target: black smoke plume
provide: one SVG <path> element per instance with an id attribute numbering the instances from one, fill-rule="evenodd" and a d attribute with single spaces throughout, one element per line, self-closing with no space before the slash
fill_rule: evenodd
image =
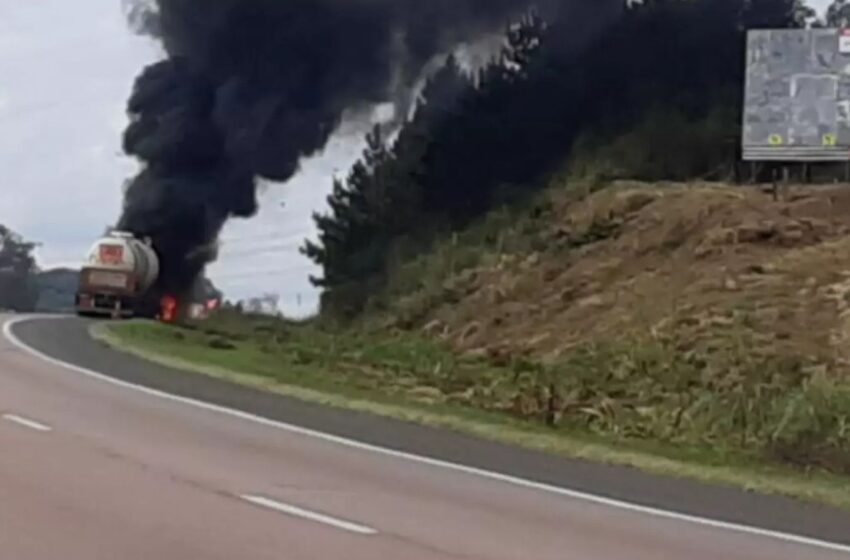
<path id="1" fill-rule="evenodd" d="M 208 262 L 215 258 L 217 237 L 228 218 L 251 216 L 256 210 L 256 178 L 284 181 L 296 174 L 301 159 L 321 151 L 346 111 L 356 111 L 387 100 L 404 99 L 428 62 L 454 46 L 500 28 L 533 6 L 545 17 L 555 18 L 566 9 L 593 14 L 605 4 L 620 4 L 620 0 L 296 0 L 153 0 L 132 3 L 131 20 L 141 31 L 159 39 L 168 57 L 144 70 L 137 81 L 128 106 L 131 122 L 124 139 L 125 152 L 143 161 L 143 171 L 129 184 L 119 228 L 152 238 L 163 263 L 158 292 L 186 293 Z"/>

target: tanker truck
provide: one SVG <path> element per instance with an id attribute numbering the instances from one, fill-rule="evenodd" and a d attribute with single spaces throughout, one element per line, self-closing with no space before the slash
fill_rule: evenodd
<path id="1" fill-rule="evenodd" d="M 112 231 L 96 242 L 88 254 L 86 261 L 81 269 L 79 285 L 75 303 L 77 314 L 85 316 L 109 316 L 115 318 L 126 318 L 134 316 L 140 307 L 145 305 L 145 297 L 159 275 L 159 259 L 149 239 L 140 239 L 130 233 L 118 231 Z"/>

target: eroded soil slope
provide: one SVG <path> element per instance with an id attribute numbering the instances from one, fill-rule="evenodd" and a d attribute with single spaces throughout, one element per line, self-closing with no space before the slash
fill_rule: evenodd
<path id="1" fill-rule="evenodd" d="M 694 346 L 710 347 L 726 336 L 756 336 L 756 351 L 801 354 L 843 366 L 850 357 L 848 305 L 850 298 L 850 187 L 794 189 L 778 201 L 756 189 L 694 185 L 649 186 L 626 183 L 576 201 L 554 195 L 549 209 L 537 218 L 544 225 L 537 233 L 546 249 L 529 254 L 502 254 L 495 263 L 461 271 L 445 283 L 448 301 L 428 313 L 428 332 L 447 338 L 460 349 L 477 353 L 524 353 L 554 361 L 584 342 L 631 336 L 674 336 L 682 351 Z"/>
<path id="2" fill-rule="evenodd" d="M 621 183 L 586 196 L 576 196 L 576 188 L 555 189 L 521 216 L 469 266 L 443 265 L 464 250 L 462 240 L 435 252 L 431 264 L 417 264 L 417 273 L 426 280 L 429 268 L 440 271 L 437 282 L 423 280 L 418 288 L 392 301 L 385 315 L 397 328 L 417 330 L 449 344 L 463 355 L 514 369 L 510 391 L 481 386 L 470 392 L 494 408 L 510 408 L 515 414 L 584 426 L 604 434 L 765 450 L 788 461 L 850 473 L 850 186 L 795 187 L 775 197 L 756 188 L 731 186 Z"/>

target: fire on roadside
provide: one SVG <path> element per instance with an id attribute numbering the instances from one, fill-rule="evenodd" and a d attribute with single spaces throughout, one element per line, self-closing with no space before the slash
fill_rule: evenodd
<path id="1" fill-rule="evenodd" d="M 160 306 L 159 321 L 166 323 L 174 323 L 181 319 L 187 319 L 195 321 L 200 321 L 208 319 L 211 314 L 220 308 L 221 304 L 220 299 L 214 297 L 203 302 L 194 303 L 187 305 L 181 312 L 179 300 L 174 296 L 169 294 L 162 297 L 160 301 Z"/>
<path id="2" fill-rule="evenodd" d="M 178 305 L 177 299 L 171 295 L 165 295 L 161 301 L 161 310 L 160 317 L 161 321 L 168 323 L 174 322 L 176 318 L 176 313 Z"/>

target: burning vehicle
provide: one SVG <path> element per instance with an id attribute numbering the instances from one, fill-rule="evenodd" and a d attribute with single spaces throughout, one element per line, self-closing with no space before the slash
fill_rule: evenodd
<path id="1" fill-rule="evenodd" d="M 113 231 L 93 245 L 81 270 L 79 286 L 75 302 L 77 314 L 93 316 L 132 317 L 142 305 L 145 297 L 158 278 L 160 270 L 159 259 L 149 240 L 136 238 L 132 233 Z"/>
<path id="2" fill-rule="evenodd" d="M 145 317 L 170 322 L 186 319 L 198 320 L 207 318 L 211 312 L 219 307 L 221 296 L 208 280 L 200 276 L 192 290 L 182 298 L 174 294 L 160 294 L 157 285 L 161 271 L 160 258 L 150 239 L 138 237 L 132 233 L 121 231 L 112 231 L 93 245 L 81 269 L 79 285 L 75 300 L 77 315 L 119 318 Z"/>

